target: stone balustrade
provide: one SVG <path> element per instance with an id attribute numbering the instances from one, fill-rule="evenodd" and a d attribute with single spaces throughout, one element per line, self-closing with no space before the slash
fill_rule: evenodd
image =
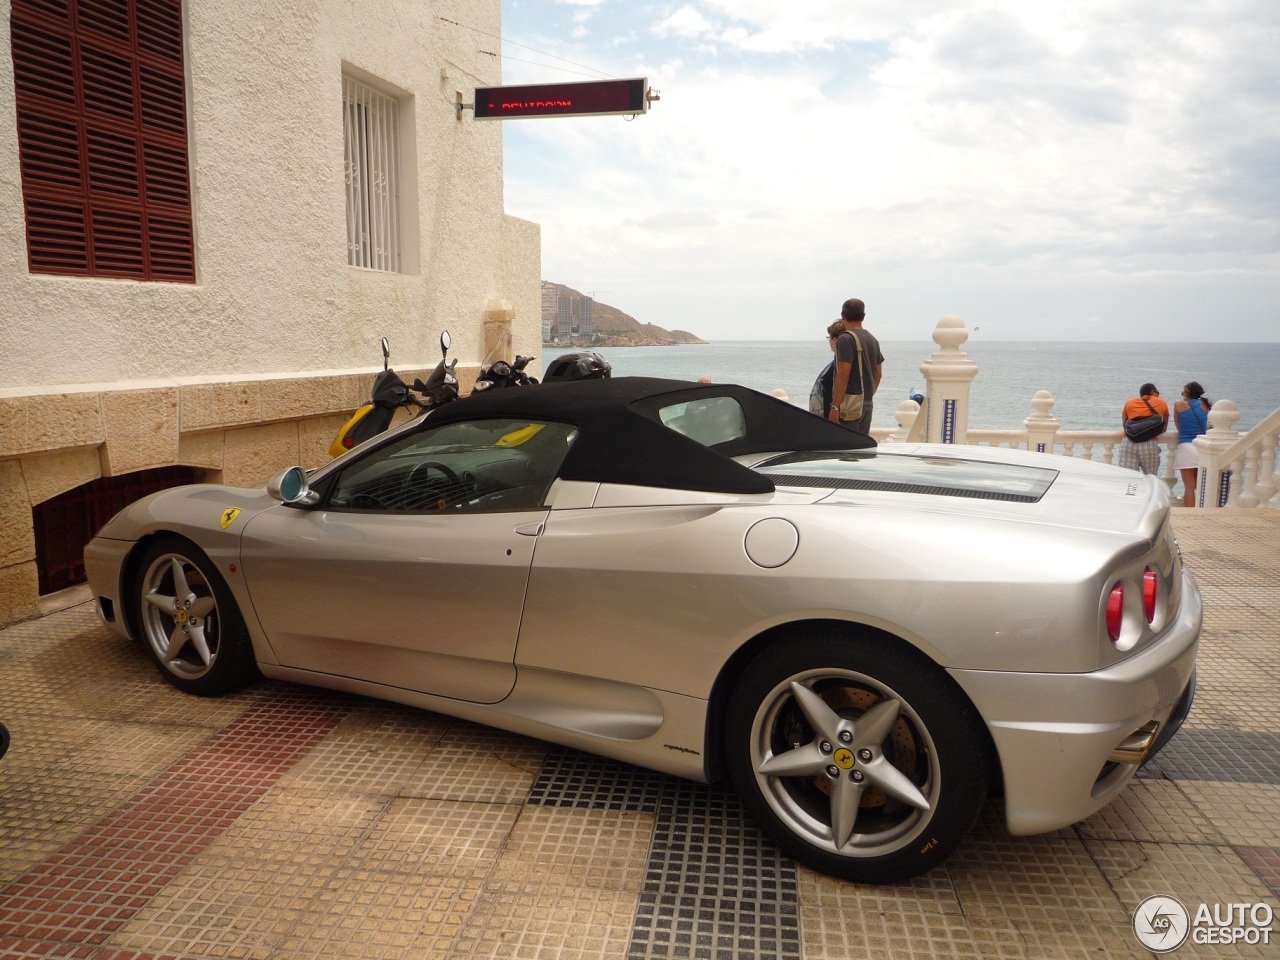
<path id="1" fill-rule="evenodd" d="M 1246 434 L 1241 435 L 1233 427 L 1240 417 L 1236 404 L 1228 399 L 1214 403 L 1209 415 L 1209 432 L 1193 441 L 1200 455 L 1201 468 L 1196 500 L 1197 506 L 1216 507 L 1266 507 L 1280 509 L 1280 459 L 1280 409 L 1273 412 Z"/>
<path id="2" fill-rule="evenodd" d="M 1049 390 L 1039 390 L 1031 399 L 1032 413 L 1025 418 L 1022 429 L 981 429 L 968 426 L 969 390 L 978 368 L 960 348 L 969 335 L 960 317 L 948 316 L 941 319 L 932 337 L 940 349 L 919 367 L 926 380 L 925 404 L 904 399 L 896 411 L 897 428 L 873 428 L 872 435 L 880 442 L 936 442 L 1025 449 L 1111 463 L 1123 435 L 1120 430 L 1063 430 L 1051 411 L 1055 402 Z M 1243 436 L 1234 428 L 1240 417 L 1236 403 L 1220 398 L 1209 412 L 1209 432 L 1195 440 L 1201 467 L 1194 503 L 1201 507 L 1280 508 L 1280 408 Z M 1158 438 L 1164 447 L 1162 478 L 1171 489 L 1180 481 L 1172 460 L 1179 438 L 1175 428 Z"/>

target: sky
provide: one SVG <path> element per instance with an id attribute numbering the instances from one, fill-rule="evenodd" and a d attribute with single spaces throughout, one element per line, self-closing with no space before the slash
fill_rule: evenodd
<path id="1" fill-rule="evenodd" d="M 1280 3 L 1273 0 L 746 0 L 501 0 L 504 84 L 644 76 L 661 97 L 644 116 L 503 120 L 506 212 L 541 224 L 543 279 L 566 284 L 647 322 L 690 331 L 706 339 L 808 339 L 836 317 L 845 297 L 865 299 L 868 328 L 885 340 L 928 340 L 942 315 L 959 315 L 975 335 L 1001 340 L 1280 342 Z"/>

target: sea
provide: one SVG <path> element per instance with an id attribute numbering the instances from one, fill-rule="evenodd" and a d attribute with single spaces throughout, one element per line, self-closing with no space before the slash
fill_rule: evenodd
<path id="1" fill-rule="evenodd" d="M 969 427 L 981 429 L 1019 429 L 1034 410 L 1030 402 L 1037 390 L 1049 390 L 1056 404 L 1050 409 L 1063 430 L 1119 429 L 1121 406 L 1147 381 L 1154 383 L 1171 407 L 1187 381 L 1199 381 L 1210 400 L 1231 399 L 1241 411 L 1236 429 L 1243 433 L 1280 407 L 1280 343 L 1152 343 L 988 341 L 972 338 L 960 347 L 979 371 L 971 385 Z M 610 361 L 615 376 L 652 376 L 695 381 L 704 376 L 714 381 L 733 382 L 766 392 L 782 388 L 792 403 L 805 406 L 814 380 L 832 355 L 821 331 L 811 341 L 718 341 L 702 344 L 598 349 Z M 874 401 L 873 426 L 892 428 L 897 405 L 913 391 L 926 389 L 920 366 L 940 348 L 931 341 L 882 341 L 883 379 Z M 543 345 L 543 366 L 570 347 Z"/>

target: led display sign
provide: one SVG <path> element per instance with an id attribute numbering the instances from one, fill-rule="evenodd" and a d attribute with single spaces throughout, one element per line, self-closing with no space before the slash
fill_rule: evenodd
<path id="1" fill-rule="evenodd" d="M 633 115 L 647 112 L 647 81 L 644 77 L 631 79 L 505 86 L 475 89 L 474 119 L 497 119 L 597 115 Z"/>

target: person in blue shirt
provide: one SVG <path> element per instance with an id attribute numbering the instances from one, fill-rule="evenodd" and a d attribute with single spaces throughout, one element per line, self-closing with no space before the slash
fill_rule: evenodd
<path id="1" fill-rule="evenodd" d="M 1184 489 L 1183 506 L 1194 507 L 1194 501 L 1199 463 L 1199 455 L 1193 441 L 1198 436 L 1204 435 L 1208 429 L 1208 415 L 1212 405 L 1205 395 L 1204 388 L 1197 382 L 1192 381 L 1185 384 L 1181 398 L 1174 403 L 1174 414 L 1178 431 L 1178 441 L 1173 458 L 1173 466 L 1180 471 Z"/>
<path id="2" fill-rule="evenodd" d="M 810 412 L 827 419 L 830 413 L 835 365 L 834 354 L 836 350 L 837 339 L 844 329 L 844 324 L 840 321 L 835 321 L 827 327 L 828 344 L 833 354 L 833 358 L 821 371 L 811 390 L 809 405 Z"/>

